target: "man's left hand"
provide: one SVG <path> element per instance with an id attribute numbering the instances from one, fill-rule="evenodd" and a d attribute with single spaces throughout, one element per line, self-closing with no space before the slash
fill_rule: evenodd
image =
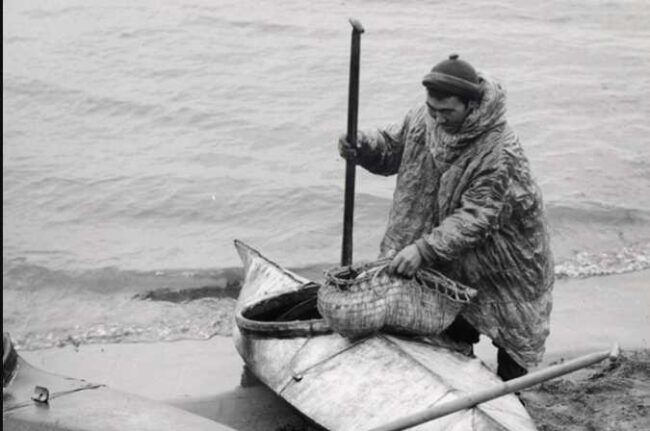
<path id="1" fill-rule="evenodd" d="M 422 258 L 416 245 L 411 244 L 400 251 L 393 259 L 389 265 L 389 271 L 396 274 L 402 275 L 406 277 L 412 277 L 419 268 L 422 262 Z"/>

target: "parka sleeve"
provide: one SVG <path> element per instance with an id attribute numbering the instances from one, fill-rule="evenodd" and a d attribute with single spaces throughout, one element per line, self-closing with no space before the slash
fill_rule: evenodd
<path id="1" fill-rule="evenodd" d="M 366 133 L 360 132 L 358 135 L 359 144 L 362 149 L 359 156 L 358 163 L 367 170 L 373 173 L 386 176 L 394 175 L 398 172 L 401 161 L 408 129 L 410 123 L 411 113 L 409 113 L 401 123 L 395 124 L 385 129 L 378 130 L 373 133 Z"/>
<path id="2" fill-rule="evenodd" d="M 451 260 L 458 257 L 463 251 L 475 246 L 489 236 L 492 231 L 498 229 L 500 215 L 503 210 L 509 187 L 511 181 L 508 167 L 502 164 L 483 169 L 471 182 L 463 192 L 460 198 L 460 206 L 446 218 L 427 235 L 416 241 L 416 245 L 426 261 L 433 263 L 436 259 Z"/>

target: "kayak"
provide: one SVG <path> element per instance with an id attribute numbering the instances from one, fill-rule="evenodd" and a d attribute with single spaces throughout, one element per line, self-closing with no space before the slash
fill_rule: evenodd
<path id="1" fill-rule="evenodd" d="M 103 430 L 137 431 L 173 429 L 193 431 L 233 431 L 233 429 L 210 420 L 171 406 L 149 400 L 145 398 L 111 389 L 103 385 L 48 373 L 29 364 L 14 349 L 6 332 L 3 336 L 3 429 L 27 431 L 34 430 L 58 430 L 62 431 Z"/>
<path id="2" fill-rule="evenodd" d="M 453 349 L 440 338 L 399 336 L 386 333 L 378 333 L 358 339 L 350 339 L 333 332 L 318 312 L 316 298 L 319 286 L 271 261 L 254 249 L 240 241 L 234 242 L 243 263 L 245 276 L 235 312 L 234 342 L 237 349 L 248 368 L 258 379 L 317 425 L 333 431 L 370 429 L 435 406 L 447 403 L 482 389 L 498 385 L 501 381 L 480 359 L 468 356 Z M 417 426 L 416 430 L 493 430 L 526 431 L 537 428 L 517 397 L 510 394 Z"/>

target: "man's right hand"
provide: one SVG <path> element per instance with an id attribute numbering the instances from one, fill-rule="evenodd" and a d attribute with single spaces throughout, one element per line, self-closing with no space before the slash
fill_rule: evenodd
<path id="1" fill-rule="evenodd" d="M 347 135 L 344 134 L 339 137 L 338 144 L 338 148 L 340 156 L 345 159 L 351 161 L 356 161 L 359 155 L 358 148 L 351 143 L 347 139 Z"/>
<path id="2" fill-rule="evenodd" d="M 360 132 L 357 136 L 357 143 L 356 147 L 351 143 L 347 139 L 347 135 L 340 135 L 338 142 L 338 148 L 340 156 L 343 158 L 350 161 L 357 161 L 363 154 L 367 152 L 369 148 L 369 144 L 364 136 Z"/>

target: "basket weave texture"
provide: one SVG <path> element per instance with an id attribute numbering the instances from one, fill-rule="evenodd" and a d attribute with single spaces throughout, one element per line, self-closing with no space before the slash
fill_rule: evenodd
<path id="1" fill-rule="evenodd" d="M 355 338 L 381 331 L 418 335 L 436 335 L 450 325 L 461 310 L 477 293 L 477 291 L 454 281 L 433 269 L 420 269 L 413 278 L 409 279 L 388 273 L 388 261 L 381 260 L 369 264 L 334 268 L 326 272 L 326 281 L 318 292 L 318 309 L 333 330 L 347 337 Z"/>

